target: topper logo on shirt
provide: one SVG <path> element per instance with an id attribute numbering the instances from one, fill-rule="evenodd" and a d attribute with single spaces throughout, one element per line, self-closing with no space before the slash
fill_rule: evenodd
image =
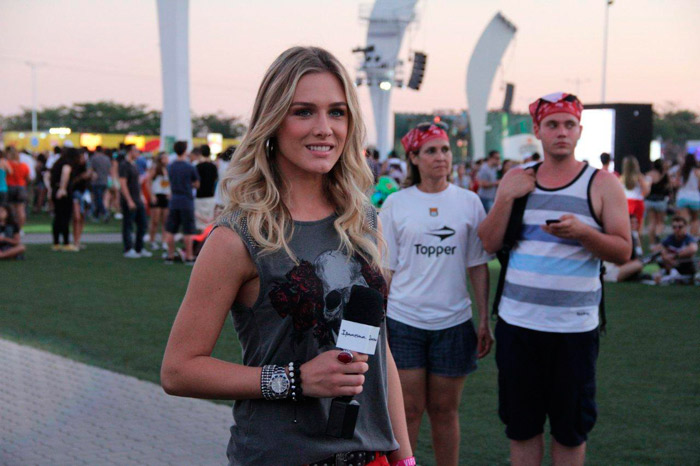
<path id="1" fill-rule="evenodd" d="M 427 233 L 426 234 L 440 238 L 440 242 L 454 235 L 455 234 L 455 230 L 445 225 L 441 229 L 433 230 Z"/>
<path id="2" fill-rule="evenodd" d="M 438 215 L 438 208 L 436 207 L 430 207 L 429 209 L 429 213 L 431 217 L 437 217 Z"/>

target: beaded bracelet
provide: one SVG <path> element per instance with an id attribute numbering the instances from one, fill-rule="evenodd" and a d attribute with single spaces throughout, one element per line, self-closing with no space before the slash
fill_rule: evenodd
<path id="1" fill-rule="evenodd" d="M 303 395 L 303 391 L 301 385 L 302 381 L 301 376 L 301 361 L 293 361 L 288 364 L 289 375 L 290 381 L 290 390 L 289 395 L 292 400 L 296 402 L 301 400 Z"/>

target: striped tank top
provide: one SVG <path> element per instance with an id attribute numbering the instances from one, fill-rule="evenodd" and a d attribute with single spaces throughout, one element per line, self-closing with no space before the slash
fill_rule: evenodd
<path id="1" fill-rule="evenodd" d="M 598 170 L 586 164 L 577 177 L 566 186 L 554 189 L 547 189 L 537 185 L 527 200 L 520 240 L 511 252 L 501 300 L 499 306 L 499 316 L 511 325 L 542 331 L 564 333 L 574 333 L 594 330 L 598 325 L 598 309 L 602 294 L 602 287 L 599 277 L 601 261 L 575 240 L 559 238 L 547 233 L 540 228 L 549 219 L 557 219 L 564 214 L 572 214 L 585 224 L 602 231 L 601 223 L 592 210 L 590 191 L 593 178 Z"/>

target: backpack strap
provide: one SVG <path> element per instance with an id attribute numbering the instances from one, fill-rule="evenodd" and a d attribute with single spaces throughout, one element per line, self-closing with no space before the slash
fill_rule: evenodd
<path id="1" fill-rule="evenodd" d="M 522 223 L 529 193 L 514 200 L 506 230 L 504 236 L 501 249 L 496 254 L 501 267 L 495 296 L 492 309 L 492 316 L 498 317 L 498 309 L 503 291 L 509 260 L 511 250 L 514 248 L 521 236 Z M 536 174 L 541 162 L 527 168 L 532 168 Z"/>
<path id="2" fill-rule="evenodd" d="M 606 270 L 605 266 L 603 261 L 601 260 L 600 274 L 601 290 L 601 299 L 599 305 L 599 331 L 604 335 L 606 331 L 606 326 L 607 322 L 605 310 L 605 294 L 604 277 Z"/>
<path id="3" fill-rule="evenodd" d="M 524 212 L 529 194 L 515 200 L 512 208 L 511 213 L 501 249 L 496 254 L 498 260 L 501 266 L 497 287 L 492 309 L 492 315 L 498 317 L 498 309 L 503 290 L 511 251 L 519 238 Z"/>

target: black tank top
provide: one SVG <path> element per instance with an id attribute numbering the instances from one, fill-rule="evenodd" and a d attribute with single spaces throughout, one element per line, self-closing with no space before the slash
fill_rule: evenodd
<path id="1" fill-rule="evenodd" d="M 650 192 L 646 199 L 652 201 L 661 201 L 670 195 L 670 185 L 668 175 L 664 174 L 658 182 L 651 184 Z"/>

